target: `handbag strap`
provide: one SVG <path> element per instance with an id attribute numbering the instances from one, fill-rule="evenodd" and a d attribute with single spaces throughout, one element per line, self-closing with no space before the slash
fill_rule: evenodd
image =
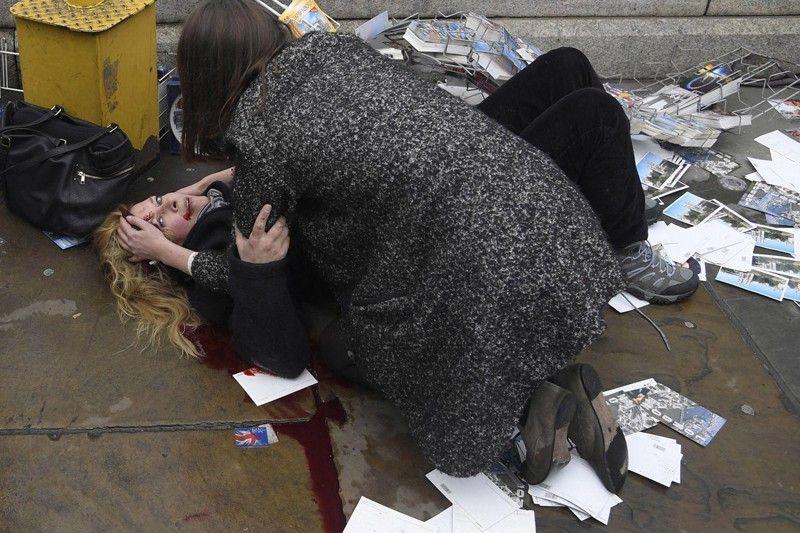
<path id="1" fill-rule="evenodd" d="M 46 114 L 39 118 L 33 121 L 23 124 L 14 125 L 8 126 L 0 129 L 0 134 L 21 128 L 28 128 L 42 124 L 54 118 L 63 112 L 63 108 L 57 105 L 51 108 Z"/>
<path id="2" fill-rule="evenodd" d="M 112 124 L 103 131 L 83 141 L 76 143 L 67 145 L 63 145 L 46 152 L 36 157 L 19 163 L 0 172 L 1 177 L 12 171 L 17 171 L 29 168 L 37 165 L 51 158 L 59 156 L 88 146 L 96 142 L 106 135 L 113 132 L 118 129 L 118 125 Z"/>

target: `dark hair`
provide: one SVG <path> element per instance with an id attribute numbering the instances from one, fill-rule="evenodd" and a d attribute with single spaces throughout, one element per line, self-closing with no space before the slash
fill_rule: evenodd
<path id="1" fill-rule="evenodd" d="M 177 63 L 182 89 L 183 121 L 182 155 L 186 161 L 197 160 L 199 154 L 222 156 L 221 138 L 229 124 L 232 113 L 243 91 L 290 39 L 282 24 L 252 0 L 208 0 L 195 9 L 185 22 L 178 44 Z"/>

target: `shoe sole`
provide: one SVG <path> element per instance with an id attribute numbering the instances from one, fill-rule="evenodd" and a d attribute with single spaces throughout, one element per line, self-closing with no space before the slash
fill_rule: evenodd
<path id="1" fill-rule="evenodd" d="M 556 446 L 556 438 L 564 433 L 564 429 L 568 427 L 576 411 L 576 401 L 572 394 L 568 392 L 561 398 L 552 424 L 548 424 L 544 427 L 538 428 L 540 435 L 536 440 L 533 446 L 528 447 L 526 442 L 526 459 L 523 469 L 525 480 L 532 485 L 538 484 L 545 480 L 551 471 L 553 463 L 553 453 Z M 535 445 L 544 440 L 545 445 L 541 447 Z M 530 410 L 535 408 L 531 404 L 528 415 L 531 416 Z"/>
<path id="2" fill-rule="evenodd" d="M 689 291 L 675 295 L 666 295 L 645 291 L 637 287 L 630 286 L 625 289 L 625 290 L 637 298 L 644 300 L 650 303 L 664 305 L 672 304 L 686 299 L 696 292 L 697 288 L 695 288 Z"/>
<path id="3" fill-rule="evenodd" d="M 593 468 L 606 488 L 615 493 L 619 493 L 626 477 L 628 460 L 627 447 L 624 435 L 619 426 L 607 447 L 603 426 L 615 422 L 602 395 L 602 386 L 596 371 L 589 365 L 579 364 L 579 373 L 570 375 L 568 379 L 577 381 L 577 383 L 556 383 L 572 391 L 576 401 L 576 413 L 569 430 L 569 436 L 580 454 Z"/>

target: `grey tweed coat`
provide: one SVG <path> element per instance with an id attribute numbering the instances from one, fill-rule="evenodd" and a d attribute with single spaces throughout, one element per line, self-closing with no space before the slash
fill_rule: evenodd
<path id="1" fill-rule="evenodd" d="M 239 101 L 225 138 L 235 151 L 236 168 L 233 195 L 235 222 L 247 236 L 262 205 L 273 204 L 272 220 L 283 214 L 289 219 L 293 247 L 298 245 L 314 269 L 337 291 L 344 306 L 343 320 L 357 365 L 367 380 L 400 408 L 424 455 L 441 471 L 462 477 L 480 472 L 498 456 L 536 384 L 561 368 L 604 331 L 599 309 L 623 286 L 618 264 L 589 205 L 556 165 L 544 154 L 471 107 L 381 56 L 354 36 L 312 33 L 289 45 L 248 88 Z M 220 256 L 203 252 L 194 262 L 193 273 L 200 283 L 225 289 L 227 270 Z"/>

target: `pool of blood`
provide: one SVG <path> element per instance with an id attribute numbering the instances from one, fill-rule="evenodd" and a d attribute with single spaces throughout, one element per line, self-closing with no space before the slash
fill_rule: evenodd
<path id="1" fill-rule="evenodd" d="M 303 449 L 309 469 L 314 498 L 319 510 L 325 530 L 332 533 L 338 533 L 344 529 L 346 522 L 339 490 L 338 472 L 334 461 L 332 445 L 327 423 L 330 420 L 340 425 L 346 421 L 346 413 L 338 399 L 322 403 L 315 386 L 314 393 L 316 412 L 309 421 L 298 423 L 273 423 L 274 427 L 278 433 L 295 439 Z M 192 342 L 201 349 L 204 355 L 200 362 L 211 368 L 225 370 L 232 375 L 250 367 L 236 356 L 229 335 L 218 328 L 206 324 L 190 330 L 187 328 L 183 333 Z"/>

